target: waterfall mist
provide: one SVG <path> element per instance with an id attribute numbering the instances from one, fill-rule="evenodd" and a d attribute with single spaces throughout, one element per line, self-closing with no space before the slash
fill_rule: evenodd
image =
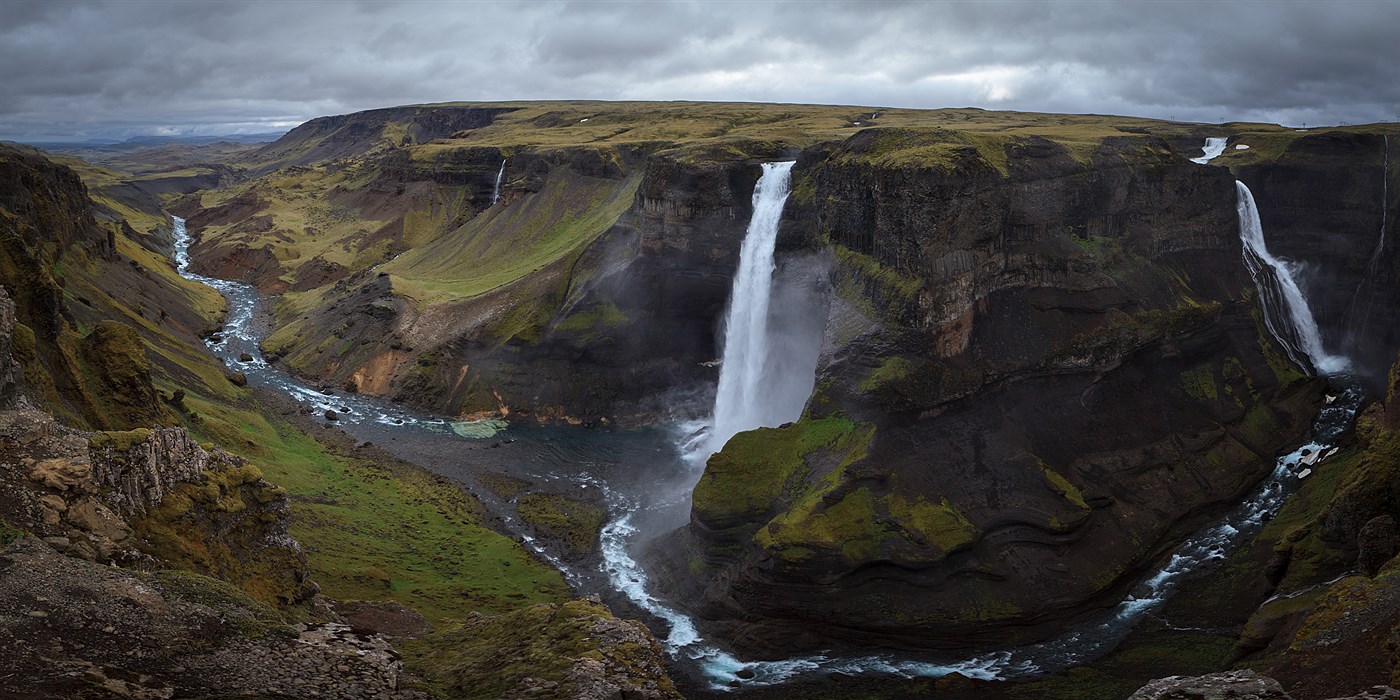
<path id="1" fill-rule="evenodd" d="M 718 388 L 709 432 L 697 457 L 702 459 L 719 450 L 735 433 L 763 426 L 776 426 L 798 418 L 811 390 L 815 355 L 804 371 L 798 361 L 806 354 L 793 352 L 776 333 L 782 330 L 782 324 L 770 324 L 770 308 L 773 298 L 774 251 L 783 208 L 790 191 L 791 171 L 794 161 L 762 164 L 763 172 L 753 193 L 753 214 L 744 239 L 727 309 L 724 327 L 724 347 Z"/>
<path id="2" fill-rule="evenodd" d="M 1348 358 L 1326 352 L 1317 323 L 1306 298 L 1296 280 L 1296 268 L 1287 261 L 1275 257 L 1268 251 L 1254 198 L 1245 183 L 1237 181 L 1237 210 L 1246 266 L 1260 294 L 1266 326 L 1296 364 L 1306 367 L 1308 360 L 1321 374 L 1333 374 L 1348 370 Z"/>

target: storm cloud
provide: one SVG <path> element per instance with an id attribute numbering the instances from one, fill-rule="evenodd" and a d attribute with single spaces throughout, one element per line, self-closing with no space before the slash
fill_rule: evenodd
<path id="1" fill-rule="evenodd" d="M 1243 120 L 1315 125 L 1400 119 L 1400 2 L 1096 3 L 944 2 L 534 2 L 530 3 L 438 2 L 7 2 L 0 4 L 0 138 L 38 140 L 162 133 L 212 134 L 280 131 L 312 117 L 401 104 L 463 100 L 572 99 L 733 100 L 931 108 L 961 106 L 1038 111 L 1121 114 L 1210 122 Z"/>

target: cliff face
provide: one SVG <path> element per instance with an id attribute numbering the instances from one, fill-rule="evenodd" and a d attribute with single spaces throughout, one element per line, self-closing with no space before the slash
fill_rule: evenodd
<path id="1" fill-rule="evenodd" d="M 489 125 L 497 115 L 513 110 L 507 108 L 420 106 L 372 110 L 355 114 L 324 117 L 311 120 L 249 156 L 254 173 L 268 172 L 275 169 L 362 154 L 374 148 L 385 146 L 399 146 L 445 137 L 461 131 L 475 129 Z"/>
<path id="2" fill-rule="evenodd" d="M 834 300 L 815 391 L 803 420 L 783 428 L 740 434 L 712 458 L 694 494 L 689 559 L 672 559 L 672 586 L 749 650 L 823 646 L 842 641 L 906 647 L 1020 642 L 1046 635 L 1075 616 L 1110 603 L 1178 538 L 1231 504 L 1269 470 L 1276 450 L 1303 435 L 1320 399 L 1320 386 L 1289 365 L 1260 324 L 1249 277 L 1241 265 L 1233 186 L 1225 169 L 1195 165 L 1152 140 L 1104 140 L 1093 151 L 1075 150 L 1038 138 L 1007 139 L 992 146 L 962 143 L 938 129 L 858 133 L 838 147 L 804 152 L 795 175 L 799 223 L 835 243 Z"/>
<path id="3" fill-rule="evenodd" d="M 497 413 L 546 419 L 648 421 L 667 413 L 667 396 L 677 391 L 704 391 L 715 370 L 702 364 L 716 356 L 715 320 L 723 311 L 751 205 L 750 194 L 759 169 L 743 162 L 693 163 L 623 150 L 565 149 L 549 153 L 512 155 L 506 164 L 501 202 L 455 229 L 369 273 L 358 274 L 308 300 L 288 300 L 278 314 L 288 321 L 265 345 L 297 371 L 368 393 L 391 396 L 451 414 Z M 495 155 L 478 162 L 476 181 L 501 166 Z M 327 353 L 326 336 L 333 336 L 343 351 Z"/>
<path id="4" fill-rule="evenodd" d="M 305 556 L 286 530 L 289 511 L 284 492 L 261 479 L 259 471 L 229 453 L 204 449 L 182 428 L 142 428 L 126 431 L 84 432 L 63 426 L 18 394 L 0 412 L 0 516 L 6 525 L 39 537 L 62 552 L 91 561 L 171 566 L 208 574 L 234 583 L 265 602 L 288 605 L 307 601 L 318 589 L 309 579 Z M 14 301 L 0 293 L 0 351 L 13 346 Z M 0 366 L 14 366 L 10 354 L 0 354 Z M 155 393 L 146 375 L 144 391 Z"/>
<path id="5" fill-rule="evenodd" d="M 1400 344 L 1400 223 L 1400 178 L 1395 169 L 1400 160 L 1400 134 L 1337 132 L 1302 136 L 1288 143 L 1275 158 L 1231 166 L 1236 176 L 1252 190 L 1270 251 L 1300 266 L 1301 282 L 1330 350 L 1349 356 L 1372 392 L 1383 393 L 1387 370 Z M 1236 140 L 1246 145 L 1253 140 L 1246 135 Z"/>
<path id="6" fill-rule="evenodd" d="M 32 402 L 71 424 L 93 429 L 127 429 L 167 423 L 171 420 L 150 382 L 153 368 L 187 385 L 223 389 L 222 375 L 208 361 L 191 358 L 189 348 L 223 303 L 214 290 L 195 288 L 177 276 L 160 249 L 159 232 L 138 235 L 120 214 L 147 216 L 100 195 L 107 204 L 96 203 L 74 169 L 48 160 L 35 151 L 0 146 L 0 281 L 15 301 L 10 353 L 21 369 Z"/>

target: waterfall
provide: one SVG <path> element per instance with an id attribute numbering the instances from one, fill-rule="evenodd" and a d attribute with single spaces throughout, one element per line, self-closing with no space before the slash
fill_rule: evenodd
<path id="1" fill-rule="evenodd" d="M 1237 209 L 1246 265 L 1260 293 L 1265 323 L 1269 331 L 1280 342 L 1292 361 L 1304 367 L 1303 355 L 1322 374 L 1332 374 L 1345 370 L 1349 364 L 1344 357 L 1328 354 L 1324 349 L 1318 325 L 1306 299 L 1296 281 L 1293 268 L 1288 262 L 1274 257 L 1267 249 L 1256 205 L 1251 192 L 1244 183 L 1237 181 Z"/>
<path id="2" fill-rule="evenodd" d="M 1226 147 L 1228 138 L 1224 137 L 1208 137 L 1202 150 L 1204 155 L 1190 160 L 1198 164 L 1205 164 L 1214 158 L 1222 154 Z"/>
<path id="3" fill-rule="evenodd" d="M 1374 286 L 1382 261 L 1385 249 L 1385 245 L 1389 199 L 1388 195 L 1389 163 L 1388 135 L 1383 135 L 1383 156 L 1381 212 L 1381 223 L 1378 238 L 1369 262 L 1366 273 L 1357 284 L 1348 313 L 1348 342 L 1354 346 L 1360 336 L 1365 334 L 1371 312 L 1374 293 Z M 1363 289 L 1367 292 L 1365 310 L 1358 312 L 1358 305 L 1363 295 Z"/>
<path id="4" fill-rule="evenodd" d="M 502 181 L 506 165 L 508 159 L 503 159 L 501 164 L 495 181 L 491 203 L 492 205 L 496 204 L 500 197 Z"/>
<path id="5" fill-rule="evenodd" d="M 774 262 L 774 250 L 781 214 L 790 190 L 790 173 L 794 162 L 765 163 L 753 195 L 753 213 L 741 249 L 739 265 L 734 277 L 724 329 L 724 351 L 706 456 L 719 450 L 736 433 L 762 426 L 775 426 L 797 419 L 807 396 L 793 403 L 789 393 L 765 383 L 771 352 L 768 319 Z"/>

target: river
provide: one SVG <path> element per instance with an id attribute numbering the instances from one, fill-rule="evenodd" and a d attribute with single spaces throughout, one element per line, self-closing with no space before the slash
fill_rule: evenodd
<path id="1" fill-rule="evenodd" d="M 699 474 L 684 457 L 700 433 L 698 425 L 674 425 L 634 430 L 606 431 L 575 427 L 451 421 L 380 399 L 313 387 L 266 362 L 257 345 L 268 325 L 259 313 L 260 296 L 252 285 L 198 275 L 189 271 L 190 238 L 183 219 L 173 218 L 177 270 L 185 278 L 212 286 L 226 297 L 229 309 L 222 332 L 206 344 L 231 369 L 245 374 L 250 383 L 283 392 L 360 441 L 372 442 L 398 457 L 467 484 L 503 522 L 508 531 L 519 536 L 544 559 L 559 568 L 580 594 L 597 593 L 622 613 L 641 612 L 676 663 L 674 668 L 720 691 L 746 686 L 765 686 L 830 673 L 938 677 L 955 672 L 977 679 L 1024 680 L 1090 662 L 1112 650 L 1145 614 L 1162 604 L 1186 578 L 1201 576 L 1262 527 L 1263 523 L 1297 487 L 1303 451 L 1326 453 L 1349 426 L 1364 398 L 1358 389 L 1347 389 L 1320 412 L 1309 443 L 1277 459 L 1275 468 L 1252 495 L 1219 522 L 1183 542 L 1118 605 L 1048 641 L 1027 646 L 969 654 L 813 654 L 777 661 L 744 661 L 727 652 L 720 643 L 704 638 L 693 620 L 678 607 L 656 596 L 633 552 L 650 538 L 687 522 L 690 490 Z M 612 517 L 602 532 L 602 563 L 596 570 L 573 567 L 532 537 L 506 506 L 475 480 L 484 471 L 502 472 L 547 485 L 565 485 L 584 494 L 593 489 Z M 323 414 L 334 410 L 340 419 L 331 422 Z"/>

